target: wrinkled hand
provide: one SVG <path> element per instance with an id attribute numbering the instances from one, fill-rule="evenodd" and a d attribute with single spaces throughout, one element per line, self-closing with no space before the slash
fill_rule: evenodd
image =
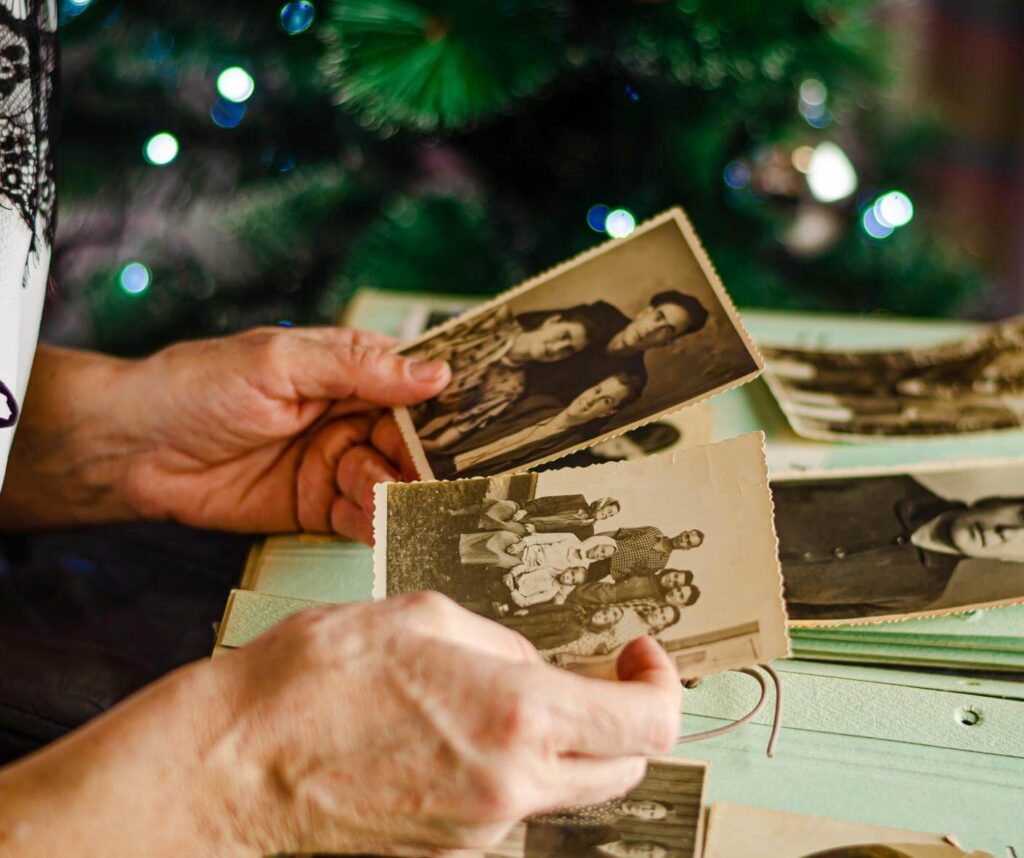
<path id="1" fill-rule="evenodd" d="M 389 353 L 393 340 L 372 333 L 334 328 L 288 329 L 272 327 L 225 338 L 178 344 L 131 365 L 126 372 L 120 421 L 132 435 L 127 446 L 125 491 L 142 516 L 171 519 L 194 525 L 244 531 L 289 531 L 334 532 L 369 542 L 372 538 L 373 485 L 382 481 L 416 477 L 394 420 L 381 409 L 421 401 L 437 394 L 449 381 L 449 370 L 442 362 L 420 363 Z"/>
<path id="2" fill-rule="evenodd" d="M 327 607 L 297 614 L 240 651 L 208 664 L 231 718 L 226 731 L 211 743 L 204 769 L 224 773 L 223 799 L 234 827 L 228 837 L 254 853 L 338 851 L 396 855 L 439 855 L 456 848 L 483 848 L 498 842 L 520 818 L 556 808 L 601 802 L 625 793 L 643 778 L 646 756 L 667 753 L 677 734 L 681 689 L 670 659 L 651 638 L 635 640 L 618 659 L 619 682 L 581 677 L 544 664 L 532 646 L 518 634 L 466 611 L 436 593 L 421 593 L 370 604 Z"/>

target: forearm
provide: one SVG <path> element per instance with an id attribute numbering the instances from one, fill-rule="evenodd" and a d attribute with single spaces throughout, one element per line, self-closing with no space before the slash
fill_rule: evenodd
<path id="1" fill-rule="evenodd" d="M 225 810 L 237 796 L 231 796 L 230 767 L 209 759 L 230 718 L 206 664 L 196 664 L 168 677 L 79 731 L 36 754 L 0 772 L 0 857 L 68 855 L 114 858 L 142 855 L 240 858 L 259 855 L 259 850 L 240 847 L 235 841 L 234 822 Z"/>
<path id="2" fill-rule="evenodd" d="M 7 475 L 0 498 L 0 529 L 44 527 L 125 520 L 137 517 L 123 488 L 127 468 L 135 443 L 129 437 L 132 403 L 124 401 L 122 379 L 135 363 L 91 353 L 40 347 L 12 447 Z"/>

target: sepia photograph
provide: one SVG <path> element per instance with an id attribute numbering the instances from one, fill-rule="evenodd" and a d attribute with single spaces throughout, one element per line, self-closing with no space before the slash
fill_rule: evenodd
<path id="1" fill-rule="evenodd" d="M 413 407 L 396 409 L 396 416 L 423 479 L 486 476 L 527 469 L 646 423 L 758 376 L 762 362 L 683 212 L 674 208 L 643 225 L 627 238 L 611 241 L 527 282 L 491 302 L 441 326 L 402 351 L 420 359 L 446 359 L 452 368 L 452 379 L 441 395 Z"/>
<path id="2" fill-rule="evenodd" d="M 890 351 L 829 351 L 761 346 L 766 363 L 764 377 L 795 431 L 805 437 L 827 440 L 874 440 L 880 437 L 903 438 L 946 436 L 1024 428 L 1024 317 L 1016 317 L 944 346 Z"/>
<path id="3" fill-rule="evenodd" d="M 649 761 L 645 779 L 622 798 L 594 806 L 567 810 L 531 819 L 527 822 L 523 858 L 693 858 L 700 853 L 702 837 L 703 796 L 707 767 L 705 763 L 668 759 Z"/>
<path id="4" fill-rule="evenodd" d="M 673 657 L 683 678 L 695 678 L 784 656 L 788 648 L 762 436 L 755 432 L 714 445 L 675 452 L 665 456 L 523 474 L 442 482 L 379 485 L 376 490 L 374 596 L 381 597 L 428 589 L 445 593 L 462 605 L 525 635 L 552 664 L 582 669 L 611 662 L 626 643 L 641 635 L 653 635 Z"/>
<path id="5" fill-rule="evenodd" d="M 771 482 L 788 614 L 792 625 L 838 625 L 923 616 L 932 616 L 1024 602 L 1024 459 L 998 462 L 930 465 L 924 467 L 776 477 Z"/>
<path id="6" fill-rule="evenodd" d="M 966 854 L 950 845 L 942 834 L 926 833 L 751 806 L 717 802 L 711 805 L 708 814 L 704 858 L 825 858 L 954 858 Z M 984 853 L 972 853 L 971 858 L 983 858 Z M 881 846 L 877 844 L 898 844 L 898 846 Z M 857 851 L 876 849 L 883 851 Z"/>

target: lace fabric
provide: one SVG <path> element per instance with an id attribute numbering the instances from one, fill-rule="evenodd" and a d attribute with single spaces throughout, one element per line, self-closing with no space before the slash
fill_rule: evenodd
<path id="1" fill-rule="evenodd" d="M 0 191 L 0 205 L 14 209 L 32 232 L 31 251 L 38 254 L 41 244 L 52 247 L 56 221 L 56 188 L 53 138 L 56 132 L 57 15 L 54 0 L 0 0 Z"/>

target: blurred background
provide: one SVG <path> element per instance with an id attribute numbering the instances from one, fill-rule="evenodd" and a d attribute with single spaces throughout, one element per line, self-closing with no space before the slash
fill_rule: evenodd
<path id="1" fill-rule="evenodd" d="M 146 353 L 168 342 L 263 324 L 332 321 L 358 286 L 489 295 L 605 239 L 627 235 L 638 222 L 676 203 L 685 207 L 739 306 L 992 319 L 1024 310 L 1024 7 L 1018 0 L 774 0 L 297 0 L 60 0 L 63 30 L 60 217 L 44 338 L 126 354 Z"/>

